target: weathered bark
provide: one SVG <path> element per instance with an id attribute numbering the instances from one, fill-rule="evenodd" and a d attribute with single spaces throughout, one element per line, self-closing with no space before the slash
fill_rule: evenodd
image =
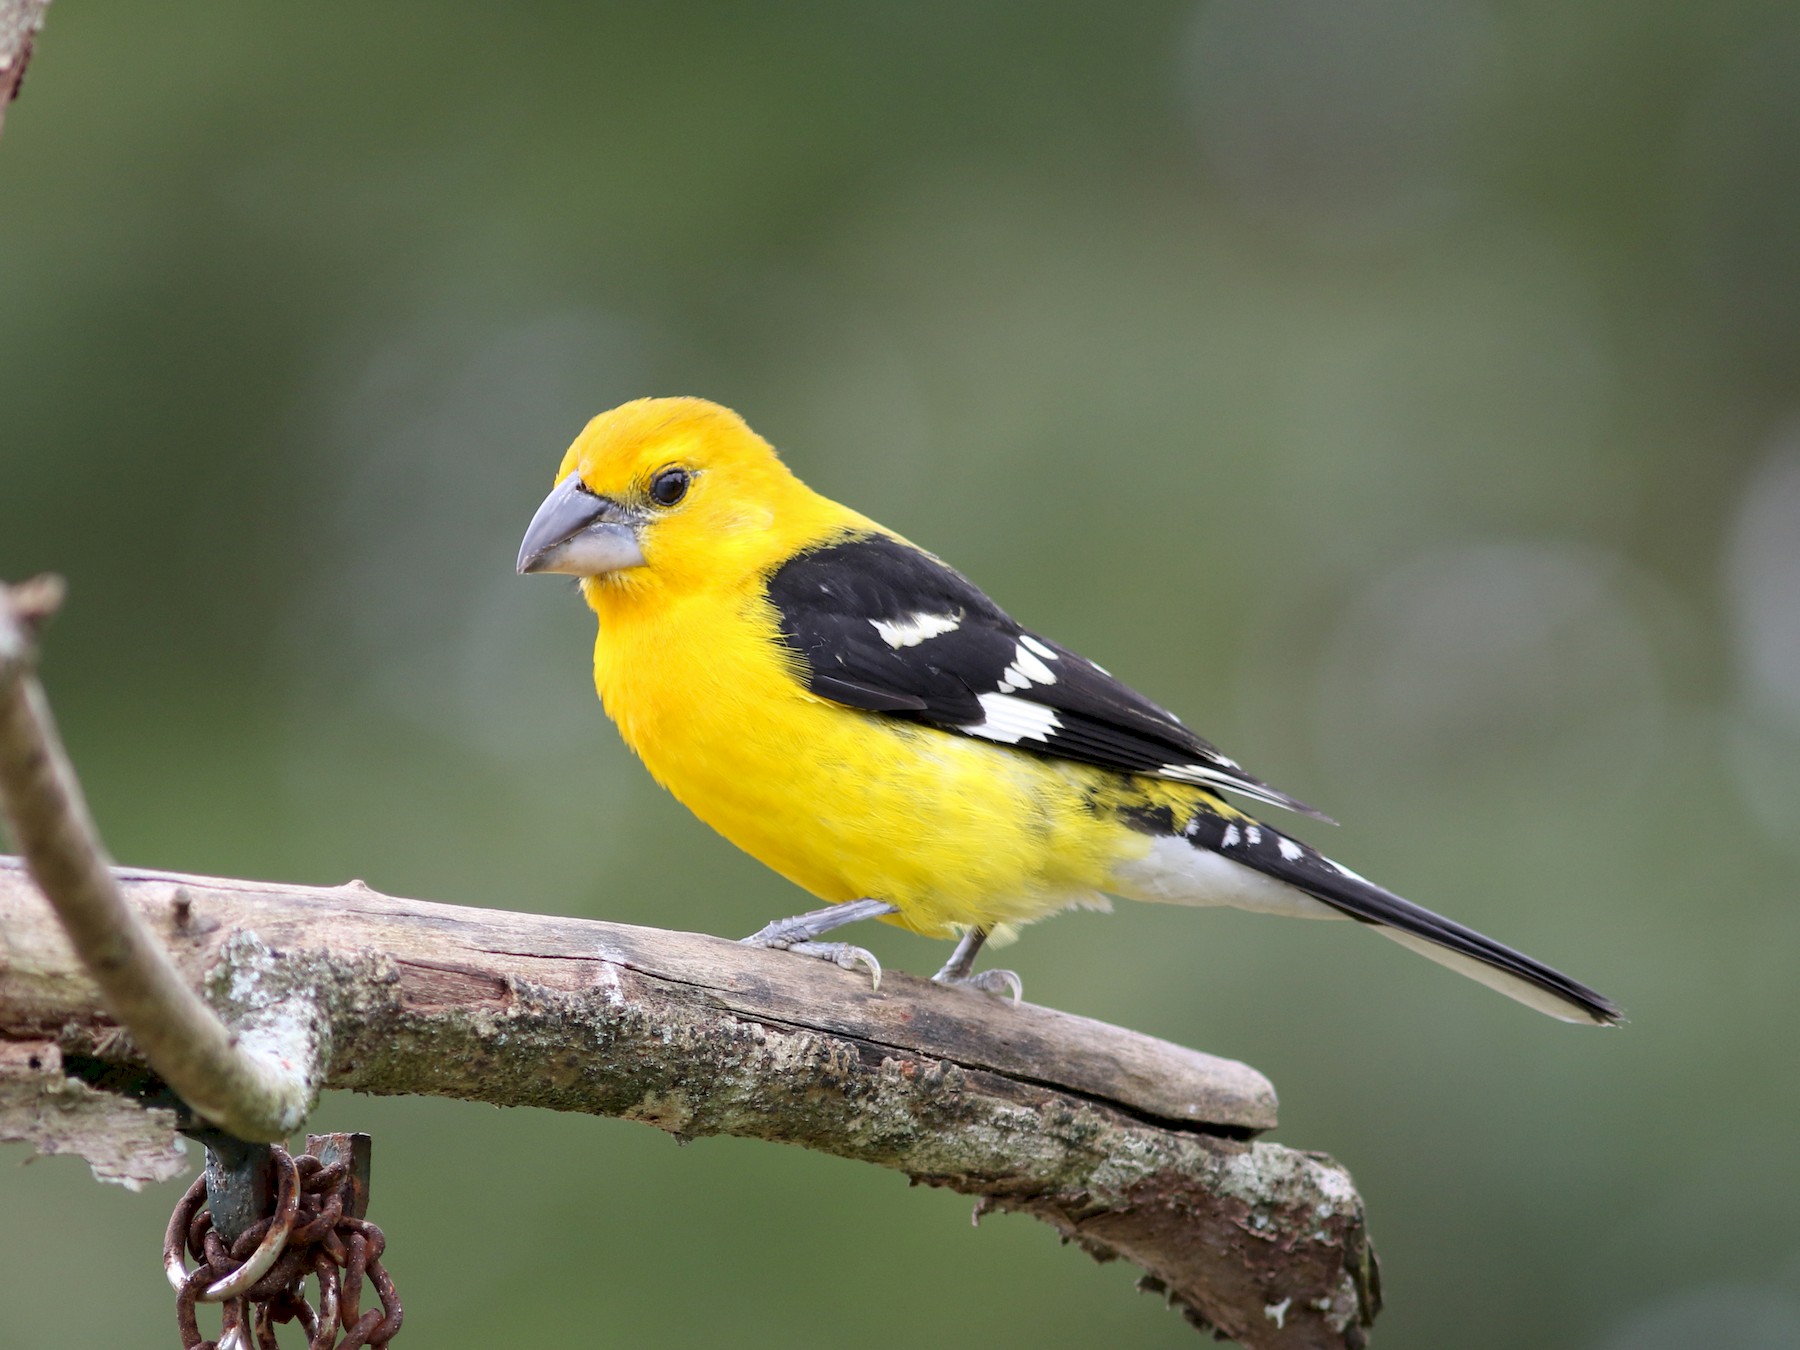
<path id="1" fill-rule="evenodd" d="M 684 1137 L 722 1133 L 776 1140 L 878 1164 L 981 1198 L 977 1210 L 1018 1210 L 1043 1219 L 1099 1257 L 1131 1259 L 1200 1325 L 1211 1325 L 1251 1347 L 1359 1347 L 1380 1299 L 1360 1201 L 1347 1174 L 1328 1158 L 1252 1139 L 1275 1122 L 1269 1084 L 1250 1068 L 1065 1013 L 971 995 L 894 972 L 874 991 L 865 975 L 700 935 L 394 899 L 355 884 L 324 890 L 118 870 L 125 896 L 227 1023 L 296 998 L 319 1010 L 326 1085 L 375 1093 L 417 1093 L 611 1115 L 644 1121 Z M 158 1175 L 168 1156 L 170 1119 L 104 1090 L 142 1074 L 139 1056 L 101 1009 L 95 989 L 23 868 L 0 859 L 0 1045 L 0 1135 L 89 1154 L 96 1127 L 88 1097 L 113 1101 L 122 1131 L 103 1139 L 110 1167 L 134 1178 Z M 78 1132 L 62 1135 L 44 1100 L 59 1092 L 82 1098 Z"/>

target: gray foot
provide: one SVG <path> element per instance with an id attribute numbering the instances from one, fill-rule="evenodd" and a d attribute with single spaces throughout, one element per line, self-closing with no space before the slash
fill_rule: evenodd
<path id="1" fill-rule="evenodd" d="M 974 960 L 988 936 L 986 928 L 974 927 L 964 934 L 944 967 L 932 977 L 934 982 L 954 987 L 966 988 L 997 995 L 1009 994 L 1015 1006 L 1022 1001 L 1022 982 L 1015 971 L 1000 969 L 992 969 L 977 973 L 973 971 Z"/>
<path id="2" fill-rule="evenodd" d="M 873 988 L 878 990 L 882 973 L 880 963 L 870 951 L 848 943 L 815 941 L 818 937 L 846 924 L 899 912 L 897 907 L 887 902 L 871 899 L 860 899 L 772 922 L 756 933 L 741 940 L 741 944 L 785 951 L 829 961 L 846 970 L 865 969 L 870 974 Z"/>
<path id="3" fill-rule="evenodd" d="M 1022 981 L 1016 972 L 1006 969 L 990 969 L 962 977 L 945 975 L 941 972 L 933 977 L 934 982 L 953 987 L 969 989 L 996 995 L 1010 996 L 1011 1001 L 1016 1005 L 1022 1001 Z"/>

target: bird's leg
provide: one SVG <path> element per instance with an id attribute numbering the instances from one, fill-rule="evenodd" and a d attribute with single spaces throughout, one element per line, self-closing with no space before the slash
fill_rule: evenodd
<path id="1" fill-rule="evenodd" d="M 870 951 L 847 943 L 821 943 L 815 939 L 841 926 L 862 920 L 897 913 L 898 907 L 885 901 L 866 898 L 845 902 L 770 923 L 756 933 L 740 940 L 742 944 L 792 952 L 830 961 L 849 971 L 861 966 L 871 974 L 873 988 L 879 989 L 882 972 L 880 963 Z"/>
<path id="2" fill-rule="evenodd" d="M 950 957 L 940 971 L 932 977 L 935 982 L 950 986 L 969 988 L 995 994 L 1009 993 L 1015 1005 L 1022 1000 L 1022 983 L 1018 975 L 1011 970 L 993 969 L 978 973 L 973 972 L 974 959 L 989 936 L 986 928 L 974 925 L 964 933 Z"/>

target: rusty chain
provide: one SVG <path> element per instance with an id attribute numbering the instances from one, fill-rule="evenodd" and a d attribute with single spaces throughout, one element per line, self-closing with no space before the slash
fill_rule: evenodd
<path id="1" fill-rule="evenodd" d="M 175 1209 L 165 1235 L 164 1270 L 177 1293 L 176 1312 L 183 1350 L 280 1350 L 274 1326 L 298 1320 L 308 1339 L 309 1350 L 350 1350 L 386 1346 L 400 1330 L 403 1308 L 381 1260 L 386 1242 L 380 1229 L 363 1218 L 367 1201 L 366 1142 L 359 1167 L 342 1135 L 309 1137 L 309 1152 L 295 1158 L 277 1145 L 268 1149 L 279 1192 L 272 1213 L 253 1222 L 230 1243 L 215 1227 L 204 1176 L 196 1180 Z M 202 1338 L 196 1308 L 203 1301 L 223 1304 L 223 1327 L 217 1341 Z M 365 1282 L 373 1287 L 381 1308 L 360 1311 Z M 317 1307 L 307 1301 L 302 1288 L 309 1276 L 318 1282 Z M 189 1270 L 183 1253 L 199 1264 Z"/>

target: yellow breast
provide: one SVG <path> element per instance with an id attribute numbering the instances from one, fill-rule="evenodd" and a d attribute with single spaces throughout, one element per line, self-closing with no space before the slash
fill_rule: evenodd
<path id="1" fill-rule="evenodd" d="M 900 906 L 894 922 L 929 935 L 946 936 L 962 925 L 1017 924 L 1096 897 L 1122 858 L 1143 852 L 1149 840 L 1122 828 L 1103 806 L 1127 784 L 1115 774 L 1035 757 L 1006 747 L 828 703 L 809 693 L 793 675 L 760 585 L 646 601 L 614 583 L 595 582 L 588 595 L 601 620 L 595 653 L 596 684 L 608 714 L 657 780 L 708 825 L 782 875 L 829 903 L 872 896 Z"/>

